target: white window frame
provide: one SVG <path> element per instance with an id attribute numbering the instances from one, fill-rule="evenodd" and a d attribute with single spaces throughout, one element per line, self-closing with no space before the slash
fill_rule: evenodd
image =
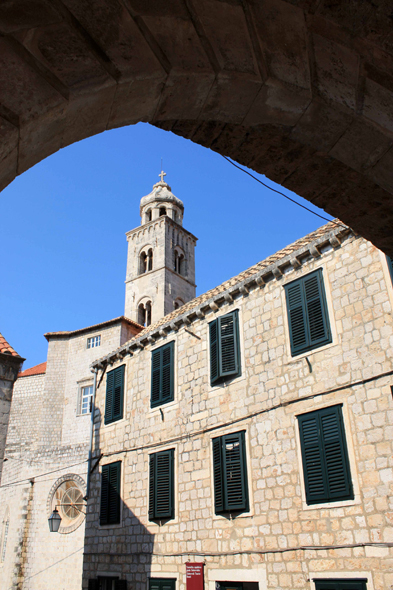
<path id="1" fill-rule="evenodd" d="M 98 347 L 101 345 L 101 335 L 96 335 L 98 336 L 95 336 L 87 338 L 87 349 L 90 349 Z"/>

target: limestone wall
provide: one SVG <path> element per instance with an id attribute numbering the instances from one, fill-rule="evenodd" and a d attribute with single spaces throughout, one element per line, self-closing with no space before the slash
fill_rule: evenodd
<path id="1" fill-rule="evenodd" d="M 50 499 L 64 476 L 80 476 L 82 489 L 86 483 L 90 420 L 90 414 L 80 415 L 80 387 L 94 383 L 90 365 L 96 358 L 115 349 L 131 337 L 131 327 L 119 323 L 87 332 L 53 338 L 49 342 L 46 375 L 29 376 L 18 379 L 15 385 L 6 450 L 8 460 L 5 464 L 0 494 L 0 588 L 6 590 L 52 590 L 55 579 L 56 590 L 79 590 L 81 586 L 84 534 L 84 519 L 76 529 L 64 534 L 49 533 L 48 518 L 52 511 Z M 9 521 L 5 560 L 1 563 L 1 555 L 3 543 L 3 525 L 8 515 Z M 87 349 L 87 338 L 101 334 L 101 347 Z"/>
<path id="2" fill-rule="evenodd" d="M 122 520 L 120 525 L 99 527 L 100 472 L 95 470 L 86 531 L 84 586 L 100 572 L 116 573 L 129 580 L 130 588 L 144 590 L 147 577 L 175 577 L 178 581 L 177 589 L 185 590 L 185 561 L 204 561 L 207 590 L 214 590 L 216 581 L 238 581 L 259 582 L 259 590 L 303 588 L 313 590 L 313 579 L 320 577 L 367 577 L 367 590 L 385 590 L 393 585 L 392 563 L 393 549 L 380 543 L 393 543 L 392 512 L 393 405 L 391 392 L 393 363 L 393 289 L 383 255 L 364 239 L 349 237 L 336 251 L 327 246 L 321 256 L 311 257 L 300 268 L 220 307 L 206 316 L 115 363 L 111 368 L 126 364 L 125 412 L 122 421 L 105 426 L 99 416 L 105 408 L 105 377 L 98 391 L 95 448 L 95 455 L 104 454 L 100 465 L 122 460 Z M 355 499 L 312 506 L 306 505 L 297 422 L 297 415 L 341 403 Z M 284 288 L 287 282 L 322 267 L 333 339 L 332 343 L 293 359 L 290 352 Z M 232 520 L 215 514 L 212 477 L 212 437 L 245 430 L 250 510 Z M 210 386 L 208 322 L 235 309 L 239 310 L 242 376 L 216 387 Z M 148 454 L 167 448 L 175 449 L 175 518 L 160 526 L 148 520 Z M 169 341 L 175 341 L 175 401 L 150 410 L 151 350 Z"/>

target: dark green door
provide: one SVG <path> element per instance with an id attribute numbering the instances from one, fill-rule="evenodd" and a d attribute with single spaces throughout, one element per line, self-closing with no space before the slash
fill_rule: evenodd
<path id="1" fill-rule="evenodd" d="M 221 582 L 219 583 L 220 587 L 220 590 L 243 590 L 243 584 L 240 582 L 233 583 L 229 582 Z"/>

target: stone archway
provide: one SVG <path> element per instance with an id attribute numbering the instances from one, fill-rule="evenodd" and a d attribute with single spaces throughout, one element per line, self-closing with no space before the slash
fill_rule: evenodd
<path id="1" fill-rule="evenodd" d="M 0 9 L 0 189 L 31 166 L 66 145 L 111 128 L 146 121 L 229 156 L 293 190 L 338 217 L 388 253 L 393 253 L 393 163 L 393 38 L 391 5 L 387 2 L 308 0 L 83 0 L 5 0 Z"/>

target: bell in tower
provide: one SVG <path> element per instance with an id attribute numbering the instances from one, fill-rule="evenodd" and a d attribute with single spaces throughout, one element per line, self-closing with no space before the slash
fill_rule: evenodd
<path id="1" fill-rule="evenodd" d="M 154 185 L 151 193 L 142 198 L 140 204 L 141 226 L 127 233 L 128 249 L 125 306 L 125 316 L 145 326 L 150 325 L 195 297 L 195 258 L 194 254 L 197 238 L 182 227 L 184 210 L 183 202 L 171 192 L 171 187 L 163 180 L 166 175 L 163 171 L 159 174 L 161 180 Z"/>

